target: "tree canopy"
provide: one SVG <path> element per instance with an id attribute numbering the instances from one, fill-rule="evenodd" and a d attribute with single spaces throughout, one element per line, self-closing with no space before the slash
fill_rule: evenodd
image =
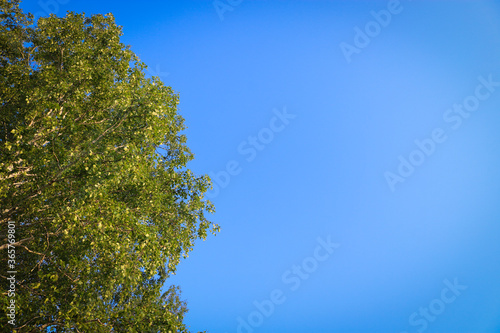
<path id="1" fill-rule="evenodd" d="M 130 49 L 119 41 L 122 31 L 111 14 L 87 16 L 71 12 L 64 17 L 41 17 L 34 23 L 32 14 L 24 14 L 19 7 L 19 0 L 1 0 L 0 25 L 0 212 L 1 248 L 4 254 L 9 247 L 7 232 L 9 222 L 15 224 L 15 243 L 16 281 L 16 325 L 6 323 L 6 316 L 2 314 L 2 326 L 17 332 L 188 332 L 183 320 L 187 305 L 180 300 L 178 287 L 172 286 L 162 293 L 162 287 L 181 259 L 192 250 L 195 240 L 219 231 L 218 225 L 208 221 L 205 215 L 214 211 L 213 205 L 203 196 L 211 186 L 209 176 L 196 176 L 185 165 L 193 158 L 183 134 L 184 120 L 178 113 L 178 95 L 156 77 L 145 78 L 146 67 Z M 2 256 L 2 312 L 8 306 L 7 256 Z"/>

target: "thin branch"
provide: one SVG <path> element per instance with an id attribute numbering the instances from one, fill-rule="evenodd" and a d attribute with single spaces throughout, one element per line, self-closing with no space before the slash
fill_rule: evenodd
<path id="1" fill-rule="evenodd" d="M 10 245 L 11 246 L 19 246 L 24 243 L 26 242 L 34 239 L 33 237 L 29 237 L 11 244 L 5 244 L 0 246 L 0 251 L 6 248 Z"/>

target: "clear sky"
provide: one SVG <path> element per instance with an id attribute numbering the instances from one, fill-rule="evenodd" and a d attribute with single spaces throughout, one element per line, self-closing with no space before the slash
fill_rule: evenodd
<path id="1" fill-rule="evenodd" d="M 211 174 L 216 186 L 209 196 L 218 210 L 211 219 L 222 226 L 221 234 L 198 243 L 169 282 L 180 285 L 189 308 L 185 323 L 194 331 L 207 329 L 210 333 L 230 333 L 473 332 L 500 332 L 500 5 L 499 1 L 278 1 L 223 0 L 218 1 L 32 0 L 22 3 L 24 9 L 42 16 L 51 11 L 61 16 L 68 10 L 89 14 L 112 12 L 124 32 L 123 40 L 149 66 L 151 75 L 157 75 L 180 94 L 180 113 L 186 118 L 188 143 L 196 157 L 189 167 L 199 174 Z"/>

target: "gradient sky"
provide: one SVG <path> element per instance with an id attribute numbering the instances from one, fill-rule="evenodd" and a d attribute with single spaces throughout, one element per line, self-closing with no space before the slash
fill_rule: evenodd
<path id="1" fill-rule="evenodd" d="M 149 66 L 151 75 L 157 75 L 180 94 L 180 113 L 186 118 L 188 144 L 196 156 L 189 166 L 195 173 L 212 175 L 218 190 L 208 193 L 217 210 L 211 219 L 222 226 L 221 234 L 198 243 L 169 282 L 180 285 L 189 308 L 185 323 L 194 331 L 203 330 L 213 333 L 455 332 L 500 332 L 500 43 L 500 2 L 490 1 L 274 1 L 226 0 L 214 1 L 32 0 L 21 3 L 25 10 L 45 16 L 49 11 L 61 16 L 68 10 L 89 14 L 112 12 L 125 33 L 122 39 Z M 389 171 L 396 180 L 392 188 L 385 177 Z"/>

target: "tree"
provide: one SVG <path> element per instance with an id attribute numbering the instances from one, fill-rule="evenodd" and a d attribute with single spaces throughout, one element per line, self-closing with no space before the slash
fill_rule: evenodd
<path id="1" fill-rule="evenodd" d="M 194 157 L 186 145 L 183 118 L 177 113 L 178 95 L 158 79 L 145 77 L 145 66 L 131 50 L 120 42 L 121 30 L 111 14 L 87 16 L 71 12 L 61 18 L 52 15 L 33 24 L 33 15 L 21 12 L 18 0 L 1 0 L 0 25 L 0 210 L 1 250 L 14 249 L 16 265 L 16 325 L 1 325 L 17 332 L 187 332 L 182 318 L 187 309 L 179 297 L 178 288 L 173 286 L 161 295 L 162 287 L 181 259 L 192 250 L 195 240 L 219 232 L 219 227 L 206 219 L 205 215 L 214 211 L 213 205 L 203 195 L 212 185 L 207 175 L 195 176 L 185 165 Z M 7 308 L 9 283 L 6 279 L 7 256 L 2 256 L 2 312 Z M 15 231 L 12 245 L 7 236 L 9 222 Z"/>

